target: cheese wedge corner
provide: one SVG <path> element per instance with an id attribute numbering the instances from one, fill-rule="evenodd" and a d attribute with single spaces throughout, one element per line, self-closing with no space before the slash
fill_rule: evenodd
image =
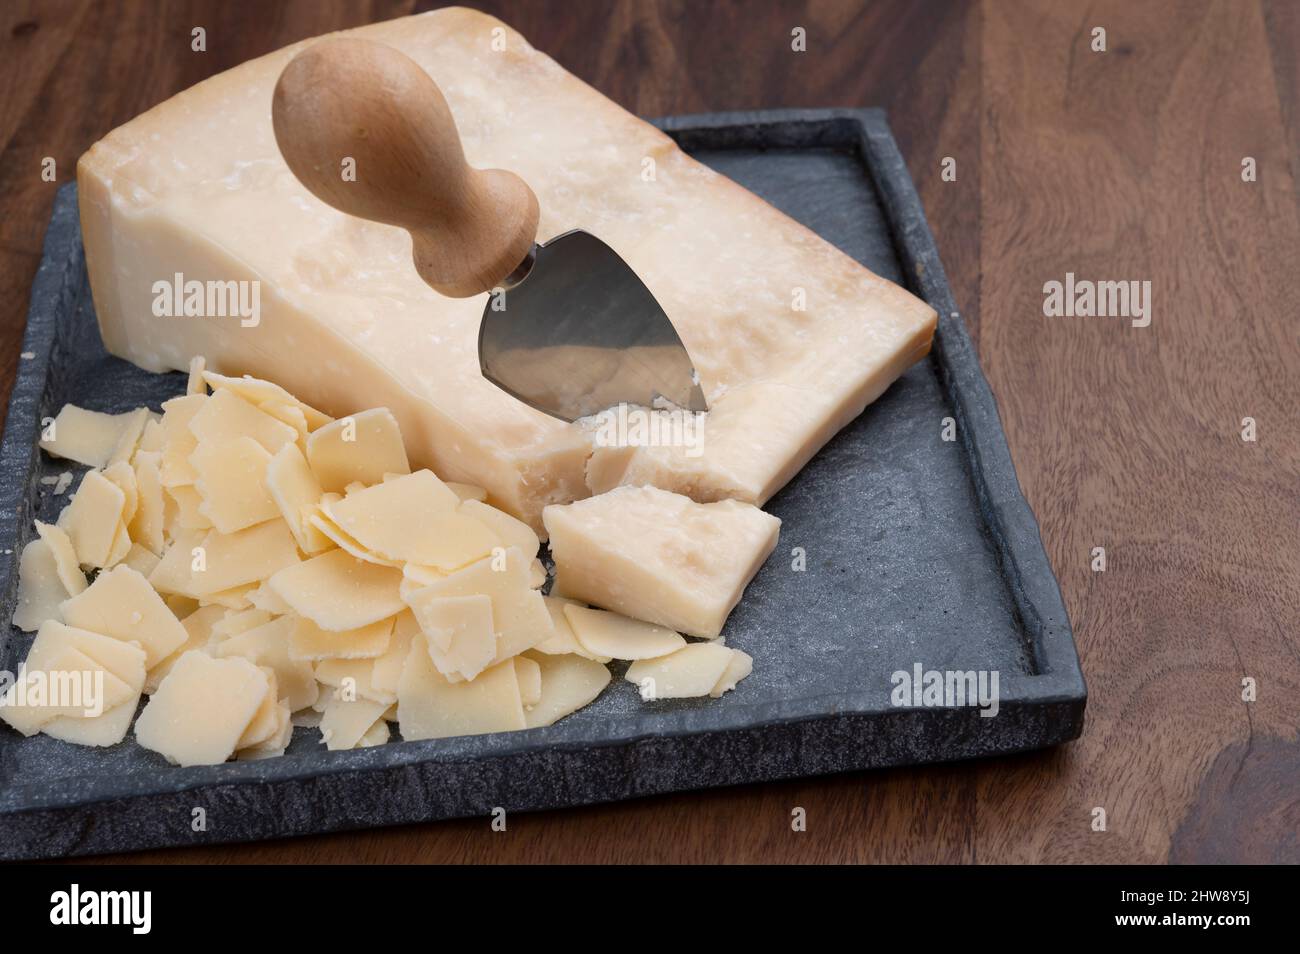
<path id="1" fill-rule="evenodd" d="M 566 596 L 681 633 L 707 638 L 716 638 L 750 580 L 776 546 L 781 520 L 748 504 L 732 500 L 701 504 L 683 496 L 651 487 L 623 487 L 564 506 L 549 506 L 544 512 L 557 579 Z M 600 652 L 609 652 L 604 640 Z M 568 621 L 577 629 L 573 615 Z"/>

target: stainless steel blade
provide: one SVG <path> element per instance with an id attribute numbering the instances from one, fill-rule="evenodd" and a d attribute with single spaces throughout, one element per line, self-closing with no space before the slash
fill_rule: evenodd
<path id="1" fill-rule="evenodd" d="M 523 280 L 507 290 L 490 295 L 480 325 L 479 356 L 483 375 L 525 403 L 569 422 L 623 403 L 654 407 L 657 397 L 692 411 L 706 411 L 707 405 L 690 358 L 673 325 L 646 286 L 614 250 L 590 233 L 574 229 L 535 247 L 535 258 Z"/>

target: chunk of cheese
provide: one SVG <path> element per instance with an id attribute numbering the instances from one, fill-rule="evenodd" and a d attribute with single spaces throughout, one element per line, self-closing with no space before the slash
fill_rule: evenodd
<path id="1" fill-rule="evenodd" d="M 559 582 L 567 596 L 698 637 L 716 638 L 751 578 L 776 546 L 780 521 L 750 505 L 734 501 L 703 504 L 654 488 L 625 487 L 566 506 L 549 506 L 544 513 Z"/>
<path id="2" fill-rule="evenodd" d="M 268 491 L 303 552 L 308 554 L 317 553 L 329 548 L 330 542 L 320 531 L 310 526 L 304 517 L 304 510 L 315 507 L 322 496 L 323 490 L 302 453 L 296 445 L 286 444 L 274 456 L 267 467 L 265 480 Z"/>
<path id="3" fill-rule="evenodd" d="M 162 404 L 163 414 L 160 424 L 164 446 L 160 466 L 161 483 L 168 488 L 193 484 L 197 476 L 189 462 L 189 456 L 197 446 L 197 438 L 190 429 L 190 423 L 209 400 L 208 396 L 195 394 L 174 398 Z"/>
<path id="4" fill-rule="evenodd" d="M 199 596 L 215 594 L 248 584 L 256 584 L 298 564 L 297 548 L 288 527 L 283 521 L 275 520 L 253 526 L 234 533 L 224 534 L 214 530 L 207 533 L 200 544 L 202 551 L 202 568 L 193 572 L 193 589 Z"/>
<path id="5" fill-rule="evenodd" d="M 133 543 L 127 554 L 118 565 L 131 567 L 145 577 L 149 576 L 161 561 L 159 556 L 140 544 Z"/>
<path id="6" fill-rule="evenodd" d="M 324 630 L 308 619 L 296 616 L 289 643 L 289 654 L 292 659 L 316 661 L 329 658 L 351 659 L 374 658 L 382 656 L 389 647 L 394 619 L 388 618 L 358 629 L 340 632 Z"/>
<path id="7" fill-rule="evenodd" d="M 520 655 L 513 658 L 519 687 L 521 702 L 525 708 L 527 718 L 527 711 L 540 702 L 542 694 L 540 665 L 534 660 L 525 655 Z"/>
<path id="8" fill-rule="evenodd" d="M 74 546 L 64 529 L 56 525 L 45 524 L 40 521 L 35 521 L 35 526 L 42 541 L 46 543 L 54 560 L 59 579 L 70 595 L 75 595 L 85 590 L 88 584 L 85 576 L 81 571 Z"/>
<path id="9" fill-rule="evenodd" d="M 353 409 L 357 393 L 391 408 L 416 462 L 447 478 L 485 487 L 492 501 L 540 530 L 543 506 L 583 496 L 590 445 L 581 430 L 537 412 L 483 379 L 475 347 L 484 298 L 447 299 L 425 286 L 410 264 L 410 239 L 402 230 L 349 217 L 323 205 L 290 175 L 275 144 L 268 105 L 277 76 L 304 44 L 296 44 L 204 81 L 111 133 L 83 156 L 77 169 L 87 263 L 103 336 L 110 351 L 151 370 L 184 369 L 195 354 L 205 354 L 216 371 L 237 369 L 273 379 L 304 400 L 335 414 Z M 413 58 L 438 81 L 457 119 L 468 162 L 479 168 L 509 168 L 529 183 L 541 203 L 540 239 L 577 227 L 598 235 L 621 255 L 654 293 L 689 350 L 711 406 L 704 441 L 694 448 L 601 449 L 626 457 L 624 468 L 604 468 L 608 479 L 629 482 L 646 477 L 705 500 L 723 496 L 763 502 L 930 346 L 936 313 L 905 290 L 874 275 L 801 225 L 681 152 L 669 137 L 606 99 L 489 15 L 451 7 L 343 33 L 392 45 Z M 261 281 L 261 321 L 243 328 L 238 319 L 177 320 L 153 317 L 151 281 L 178 272 L 193 280 Z M 636 173 L 646 158 L 654 159 L 656 180 L 648 185 Z M 803 308 L 790 304 L 797 289 L 808 290 Z"/>
<path id="10" fill-rule="evenodd" d="M 280 721 L 282 707 L 278 700 L 278 691 L 275 671 L 267 667 L 260 667 L 268 682 L 267 689 L 261 704 L 236 744 L 236 750 L 246 749 L 261 745 L 278 734 L 282 726 Z"/>
<path id="11" fill-rule="evenodd" d="M 146 422 L 141 434 L 137 448 L 137 452 L 150 452 L 161 453 L 164 442 L 163 432 L 161 424 L 161 416 L 149 411 L 149 418 Z"/>
<path id="12" fill-rule="evenodd" d="M 498 537 L 502 546 L 517 548 L 530 559 L 535 557 L 540 547 L 539 537 L 531 527 L 516 518 L 481 501 L 471 499 L 461 503 L 459 507 L 460 513 L 484 525 Z"/>
<path id="13" fill-rule="evenodd" d="M 313 530 L 331 543 L 357 559 L 382 566 L 401 568 L 401 562 L 383 556 L 363 545 L 338 526 L 322 508 L 330 506 L 332 495 L 327 494 L 322 497 L 320 506 L 304 511 L 303 517 Z"/>
<path id="14" fill-rule="evenodd" d="M 395 699 L 399 679 L 413 640 L 417 638 L 424 639 L 424 635 L 411 611 L 407 610 L 396 616 L 388 648 L 382 655 L 374 659 L 370 674 L 371 683 L 374 688 Z"/>
<path id="15" fill-rule="evenodd" d="M 144 689 L 146 693 L 152 694 L 182 654 L 191 650 L 206 651 L 212 640 L 212 628 L 225 616 L 226 608 L 216 605 L 199 608 L 181 619 L 181 624 L 186 632 L 186 641 L 171 654 L 148 670 Z"/>
<path id="16" fill-rule="evenodd" d="M 240 436 L 229 440 L 201 441 L 189 459 L 197 475 L 195 487 L 202 499 L 198 509 L 218 531 L 229 534 L 280 516 L 279 508 L 271 496 L 266 483 L 267 468 L 272 456 L 252 437 Z"/>
<path id="17" fill-rule="evenodd" d="M 260 585 L 248 593 L 248 602 L 254 607 L 265 611 L 273 615 L 287 615 L 293 613 L 292 607 L 270 589 L 265 580 Z"/>
<path id="18" fill-rule="evenodd" d="M 366 748 L 384 744 L 390 739 L 391 733 L 386 720 L 382 718 L 374 723 L 363 735 L 355 747 L 360 748 Z M 390 707 L 391 710 L 396 707 Z"/>
<path id="19" fill-rule="evenodd" d="M 39 447 L 54 456 L 75 461 L 96 468 L 101 468 L 107 464 L 117 448 L 123 434 L 137 419 L 135 412 L 123 414 L 109 414 L 83 409 L 67 403 L 54 418 L 51 438 L 40 440 Z"/>
<path id="20" fill-rule="evenodd" d="M 93 708 L 105 709 L 122 702 L 133 696 L 131 688 L 79 650 L 66 646 L 60 648 L 53 658 L 39 665 L 30 662 L 22 667 L 17 678 L 0 700 L 0 719 L 27 736 L 33 735 L 51 721 L 59 717 L 84 718 L 93 715 Z M 138 699 L 138 688 L 133 695 Z"/>
<path id="21" fill-rule="evenodd" d="M 643 700 L 652 701 L 664 699 L 696 697 L 709 695 L 728 673 L 735 651 L 715 643 L 694 643 L 667 656 L 634 662 L 624 675 L 626 680 L 637 685 Z"/>
<path id="22" fill-rule="evenodd" d="M 309 662 L 291 658 L 289 654 L 289 642 L 295 620 L 290 617 L 281 617 L 224 639 L 213 648 L 213 655 L 219 658 L 242 657 L 260 666 L 274 669 L 281 697 L 294 712 L 315 702 L 318 694 L 315 674 Z"/>
<path id="23" fill-rule="evenodd" d="M 222 618 L 211 626 L 211 638 L 214 646 L 231 637 L 271 622 L 273 616 L 265 611 L 254 608 L 245 610 L 224 610 Z"/>
<path id="24" fill-rule="evenodd" d="M 128 525 L 128 531 L 131 539 L 151 552 L 160 555 L 164 548 L 165 505 L 163 487 L 161 481 L 161 453 L 156 451 L 142 451 L 136 453 L 134 461 L 134 473 L 139 499 L 134 515 Z"/>
<path id="25" fill-rule="evenodd" d="M 148 577 L 150 584 L 161 593 L 177 596 L 196 598 L 195 581 L 195 567 L 201 563 L 206 566 L 206 552 L 202 546 L 205 535 L 201 530 L 179 530 L 165 551 L 159 564 Z"/>
<path id="26" fill-rule="evenodd" d="M 501 555 L 486 558 L 416 591 L 408 596 L 408 601 L 414 606 L 436 598 L 484 595 L 491 599 L 492 618 L 497 637 L 496 662 L 506 660 L 550 638 L 555 632 L 542 595 L 531 588 L 527 560 L 519 550 L 510 547 Z"/>
<path id="27" fill-rule="evenodd" d="M 27 735 L 34 734 L 56 718 L 84 718 L 88 715 L 87 706 L 94 701 L 86 695 L 87 687 L 92 695 L 95 687 L 84 682 L 101 672 L 103 694 L 97 703 L 105 709 L 124 704 L 134 706 L 145 683 L 144 652 L 135 644 L 121 642 L 111 637 L 66 625 L 56 620 L 48 620 L 41 625 L 20 671 L 19 680 L 9 687 L 0 706 L 0 719 Z M 77 687 L 68 686 L 68 680 L 76 680 Z"/>
<path id="28" fill-rule="evenodd" d="M 275 726 L 271 734 L 263 741 L 237 749 L 236 758 L 240 760 L 270 758 L 282 755 L 291 741 L 294 727 L 291 714 L 286 703 L 276 703 L 273 711 Z M 264 701 L 264 707 L 269 703 Z"/>
<path id="29" fill-rule="evenodd" d="M 540 676 L 540 698 L 525 713 L 527 727 L 532 728 L 550 725 L 592 702 L 610 682 L 612 677 L 608 669 L 599 663 L 575 654 L 553 655 L 531 652 L 525 656 L 537 664 Z"/>
<path id="30" fill-rule="evenodd" d="M 409 604 L 427 639 L 429 652 L 439 672 L 447 676 L 456 675 L 471 681 L 496 659 L 498 638 L 494 630 L 491 598 L 484 594 L 461 596 L 441 596 L 429 587 L 418 592 Z"/>
<path id="31" fill-rule="evenodd" d="M 483 557 L 501 543 L 499 536 L 483 523 L 458 511 L 460 499 L 430 471 L 422 470 L 412 474 L 385 481 L 324 505 L 323 510 L 337 526 L 366 550 L 392 561 L 409 562 L 451 571 Z"/>
<path id="32" fill-rule="evenodd" d="M 128 412 L 117 442 L 106 466 L 110 466 L 116 463 L 124 463 L 128 465 L 132 462 L 145 428 L 152 418 L 152 414 L 147 408 L 141 407 L 132 412 Z"/>
<path id="33" fill-rule="evenodd" d="M 174 502 L 176 509 L 175 526 L 184 529 L 207 529 L 212 527 L 211 520 L 202 512 L 203 498 L 194 484 L 165 487 L 165 494 Z"/>
<path id="34" fill-rule="evenodd" d="M 555 635 L 538 644 L 534 648 L 536 652 L 554 655 L 576 654 L 585 656 L 603 664 L 609 662 L 612 657 L 601 657 L 590 654 L 577 639 L 564 611 L 567 605 L 584 605 L 562 597 L 547 595 L 544 600 L 555 629 Z"/>
<path id="35" fill-rule="evenodd" d="M 204 382 L 214 390 L 226 389 L 282 420 L 278 413 L 289 407 L 294 408 L 306 423 L 309 431 L 314 430 L 330 422 L 332 418 L 299 400 L 277 384 L 246 375 L 236 378 L 219 374 L 205 369 L 203 373 Z"/>
<path id="36" fill-rule="evenodd" d="M 187 381 L 186 393 L 190 395 L 196 394 L 207 395 L 208 391 L 208 386 L 203 376 L 203 372 L 206 365 L 206 359 L 200 355 L 191 359 Z"/>
<path id="37" fill-rule="evenodd" d="M 250 583 L 237 586 L 217 592 L 200 594 L 197 601 L 198 605 L 203 606 L 217 604 L 230 609 L 239 610 L 251 608 L 248 598 L 250 593 L 258 587 L 254 584 Z"/>
<path id="38" fill-rule="evenodd" d="M 88 589 L 64 602 L 61 608 L 63 618 L 69 625 L 139 644 L 146 654 L 145 667 L 153 667 L 187 641 L 186 631 L 145 577 L 129 566 L 119 566 L 100 573 Z"/>
<path id="39" fill-rule="evenodd" d="M 382 718 L 384 711 L 388 708 L 387 704 L 367 699 L 357 699 L 349 701 L 332 698 L 326 704 L 320 724 L 322 741 L 330 751 L 357 748 L 366 734 L 376 723 L 383 724 Z"/>
<path id="40" fill-rule="evenodd" d="M 60 517 L 60 523 L 72 541 L 79 562 L 84 566 L 101 567 L 109 565 L 111 556 L 116 550 L 115 544 L 119 528 L 122 524 L 126 498 L 121 488 L 98 472 L 93 470 L 86 473 L 72 501 Z"/>
<path id="41" fill-rule="evenodd" d="M 38 643 L 55 647 L 69 646 L 77 649 L 138 692 L 143 687 L 145 668 L 145 652 L 136 642 L 125 642 L 112 637 L 49 620 L 40 630 L 27 659 L 28 664 L 43 658 L 43 652 L 38 647 Z"/>
<path id="42" fill-rule="evenodd" d="M 124 499 L 121 515 L 121 522 L 129 524 L 135 515 L 138 504 L 138 491 L 134 471 L 129 464 L 123 461 L 117 461 L 106 466 L 102 472 L 103 476 L 115 484 L 123 491 Z"/>
<path id="43" fill-rule="evenodd" d="M 510 659 L 485 671 L 472 681 L 450 682 L 437 671 L 427 650 L 416 640 L 412 645 L 400 679 L 397 694 L 398 718 L 404 740 L 415 740 L 511 731 L 526 728 L 526 722 L 514 663 Z"/>
<path id="44" fill-rule="evenodd" d="M 163 680 L 136 722 L 135 735 L 140 745 L 164 755 L 171 762 L 184 766 L 222 763 L 232 756 L 240 739 L 265 699 L 268 689 L 268 678 L 257 666 L 243 658 L 215 659 L 201 652 L 189 651 L 182 656 Z"/>
<path id="45" fill-rule="evenodd" d="M 322 693 L 320 704 L 327 704 L 331 698 L 350 699 L 363 698 L 389 705 L 396 701 L 396 693 L 380 688 L 374 684 L 375 660 L 358 660 L 326 659 L 316 667 L 315 677 L 322 685 L 330 687 L 333 691 L 329 693 Z"/>
<path id="46" fill-rule="evenodd" d="M 65 716 L 51 720 L 42 727 L 43 733 L 59 740 L 86 746 L 104 747 L 118 744 L 126 737 L 138 706 L 138 696 L 106 711 L 97 717 L 83 718 Z"/>
<path id="47" fill-rule="evenodd" d="M 342 491 L 350 482 L 357 481 L 368 485 L 382 482 L 384 473 L 406 474 L 410 471 L 405 447 L 397 420 L 387 408 L 375 408 L 339 419 L 314 431 L 307 441 L 307 460 L 325 491 Z"/>
<path id="48" fill-rule="evenodd" d="M 34 632 L 47 620 L 60 619 L 60 605 L 70 595 L 59 577 L 57 562 L 47 542 L 39 538 L 31 541 L 24 547 L 19 560 L 19 582 L 16 605 L 11 623 L 24 632 Z"/>
<path id="49" fill-rule="evenodd" d="M 646 659 L 667 655 L 685 646 L 686 642 L 680 634 L 655 625 L 607 611 L 585 607 L 571 603 L 564 607 L 563 611 L 575 637 L 588 656 L 630 660 Z"/>
<path id="50" fill-rule="evenodd" d="M 334 631 L 355 630 L 395 615 L 405 609 L 400 593 L 401 573 L 397 570 L 359 560 L 340 550 L 332 550 L 282 570 L 270 577 L 268 584 L 271 590 L 292 607 L 297 614 L 307 618 L 323 629 Z"/>
<path id="51" fill-rule="evenodd" d="M 232 391 L 224 388 L 213 393 L 202 405 L 190 420 L 188 427 L 199 443 L 219 444 L 246 436 L 256 441 L 269 454 L 273 454 L 286 444 L 296 442 L 298 434 L 294 429 L 241 398 Z"/>
<path id="52" fill-rule="evenodd" d="M 710 692 L 710 696 L 718 698 L 735 688 L 737 684 L 751 673 L 753 668 L 753 658 L 742 651 L 732 649 L 732 655 L 727 667 L 724 671 L 718 682 Z"/>

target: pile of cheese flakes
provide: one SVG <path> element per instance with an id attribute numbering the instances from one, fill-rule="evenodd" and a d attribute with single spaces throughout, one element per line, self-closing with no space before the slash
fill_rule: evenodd
<path id="1" fill-rule="evenodd" d="M 0 718 L 28 736 L 39 731 L 70 742 L 103 746 L 123 741 L 143 693 L 150 697 L 134 726 L 137 742 L 183 766 L 282 755 L 296 725 L 317 726 L 330 750 L 372 746 L 388 742 L 393 722 L 407 741 L 547 726 L 593 701 L 610 681 L 610 659 L 633 660 L 625 676 L 649 699 L 723 694 L 750 672 L 751 658 L 718 642 L 688 643 L 676 632 L 539 591 L 547 579 L 534 529 L 486 503 L 484 490 L 411 469 L 397 422 L 385 407 L 334 420 L 266 380 L 215 375 L 195 359 L 186 395 L 164 402 L 161 417 L 145 409 L 113 416 L 65 406 L 40 444 L 46 451 L 92 467 L 54 525 L 42 524 L 22 554 L 16 627 L 38 632 L 19 677 L 0 701 Z M 94 673 L 103 682 L 99 714 L 30 692 L 65 672 Z"/>

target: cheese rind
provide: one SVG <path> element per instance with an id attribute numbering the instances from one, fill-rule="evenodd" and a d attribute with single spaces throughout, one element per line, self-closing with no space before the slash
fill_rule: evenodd
<path id="1" fill-rule="evenodd" d="M 683 633 L 706 638 L 716 638 L 749 581 L 776 546 L 781 521 L 750 505 L 733 500 L 704 504 L 655 488 L 624 487 L 565 506 L 550 506 L 543 512 L 557 569 L 557 582 L 567 596 Z"/>
<path id="2" fill-rule="evenodd" d="M 402 230 L 349 217 L 325 206 L 293 179 L 277 150 L 267 106 L 278 75 L 305 43 L 285 48 L 205 81 L 112 132 L 82 157 L 77 169 L 88 270 L 108 350 L 151 370 L 184 369 L 195 354 L 206 354 L 213 369 L 257 373 L 332 414 L 352 411 L 358 392 L 392 409 L 416 465 L 487 489 L 491 501 L 540 530 L 542 507 L 587 495 L 586 464 L 593 450 L 583 433 L 521 403 L 483 379 L 477 362 L 477 332 L 485 298 L 447 299 L 425 286 L 410 264 L 410 239 Z M 603 468 L 612 482 L 653 481 L 701 499 L 735 497 L 760 503 L 776 491 L 813 453 L 929 347 L 936 313 L 906 291 L 880 278 L 755 196 L 685 155 L 666 135 L 602 97 L 498 21 L 473 10 L 450 8 L 345 32 L 393 46 L 410 56 L 439 83 L 456 118 L 470 165 L 514 170 L 534 189 L 540 204 L 539 240 L 582 227 L 611 245 L 654 293 L 687 345 L 711 408 L 702 445 L 600 449 L 626 466 Z M 234 318 L 154 318 L 152 280 L 179 272 L 189 281 L 261 281 L 261 313 L 256 324 Z M 655 162 L 653 183 L 635 174 L 646 158 Z"/>

